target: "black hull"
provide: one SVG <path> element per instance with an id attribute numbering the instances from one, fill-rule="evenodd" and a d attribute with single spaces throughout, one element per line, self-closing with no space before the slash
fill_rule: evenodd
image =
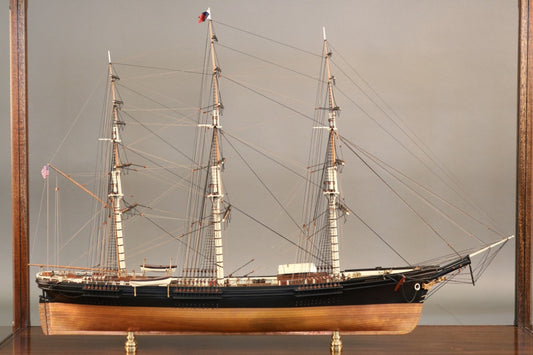
<path id="1" fill-rule="evenodd" d="M 468 265 L 471 259 L 465 257 L 443 267 L 432 267 L 418 268 L 405 273 L 395 273 L 376 276 L 361 277 L 338 281 L 309 284 L 283 285 L 219 286 L 207 286 L 203 287 L 185 286 L 172 283 L 167 286 L 147 286 L 137 287 L 107 283 L 40 282 L 39 287 L 44 291 L 39 302 L 44 303 L 56 302 L 76 304 L 133 307 L 212 308 L 282 308 L 384 304 L 422 303 L 433 282 L 453 271 Z"/>

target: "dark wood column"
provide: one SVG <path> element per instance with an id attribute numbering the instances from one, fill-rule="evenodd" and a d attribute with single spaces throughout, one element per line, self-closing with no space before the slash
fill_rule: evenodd
<path id="1" fill-rule="evenodd" d="M 27 65 L 26 61 L 27 53 L 26 20 L 27 4 L 26 0 L 10 0 L 10 49 L 11 69 L 10 73 L 11 101 L 11 154 L 12 189 L 13 265 L 14 296 L 13 305 L 14 319 L 13 332 L 29 327 L 30 323 L 28 277 L 29 249 L 28 245 L 29 231 L 28 144 L 27 91 Z"/>
<path id="2" fill-rule="evenodd" d="M 533 83 L 533 0 L 519 0 L 519 70 L 518 115 L 517 162 L 516 237 L 516 270 L 515 325 L 521 328 L 531 329 L 531 305 L 532 301 L 531 286 L 531 233 L 532 201 L 532 157 Z"/>

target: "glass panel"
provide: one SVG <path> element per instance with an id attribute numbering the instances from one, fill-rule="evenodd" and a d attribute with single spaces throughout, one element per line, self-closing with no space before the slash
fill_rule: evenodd
<path id="1" fill-rule="evenodd" d="M 11 159 L 10 154 L 11 150 L 10 139 L 10 93 L 9 89 L 10 75 L 8 68 L 10 67 L 9 38 L 9 6 L 5 3 L 0 8 L 0 47 L 4 49 L 0 53 L 0 67 L 4 69 L 0 71 L 0 82 L 2 82 L 0 98 L 0 111 L 4 113 L 0 121 L 0 159 L 3 169 L 0 169 L 0 176 L 2 195 L 2 201 L 0 205 L 0 224 L 2 227 L 2 246 L 0 249 L 0 279 L 3 285 L 0 289 L 0 341 L 11 334 L 13 315 L 12 268 L 12 261 L 11 252 L 12 248 L 11 235 L 12 231 L 11 224 L 12 217 L 11 212 L 11 173 L 9 168 Z"/>
<path id="2" fill-rule="evenodd" d="M 373 86 L 408 126 L 457 176 L 468 196 L 490 216 L 504 235 L 514 234 L 515 141 L 516 137 L 517 7 L 515 2 L 488 2 L 479 0 L 462 3 L 430 2 L 422 5 L 410 1 L 400 5 L 367 3 L 363 12 L 356 2 L 349 3 L 350 9 L 332 9 L 330 4 L 316 1 L 294 10 L 306 16 L 305 23 L 286 21 L 286 11 L 262 11 L 260 18 L 251 21 L 234 9 L 213 9 L 221 43 L 229 46 L 237 42 L 256 57 L 273 56 L 272 60 L 290 68 L 299 67 L 306 73 L 317 73 L 313 57 L 308 64 L 306 56 L 285 57 L 279 48 L 262 46 L 258 37 L 244 37 L 243 32 L 232 33 L 232 26 L 319 53 L 321 48 L 321 28 L 325 13 L 341 13 L 351 20 L 331 23 L 328 35 L 337 48 Z M 104 94 L 96 90 L 105 78 L 107 49 L 117 62 L 183 70 L 201 67 L 205 29 L 195 23 L 202 9 L 197 4 L 185 2 L 167 3 L 132 2 L 125 6 L 122 2 L 53 0 L 31 2 L 29 11 L 30 97 L 32 113 L 39 118 L 30 122 L 31 219 L 33 228 L 39 212 L 42 184 L 39 171 L 53 156 L 74 121 L 80 119 L 75 128 L 85 132 L 98 115 L 100 107 L 93 106 Z M 428 300 L 421 320 L 422 324 L 512 324 L 514 317 L 514 243 L 508 243 L 476 285 L 448 285 Z M 380 255 L 360 251 L 383 246 L 379 240 L 371 239 L 356 243 L 346 227 L 342 255 L 344 267 L 373 267 L 381 264 Z M 227 76 L 255 73 L 265 82 L 284 77 L 286 73 L 269 76 L 266 64 L 245 56 L 237 57 L 234 50 L 218 54 L 227 69 Z M 354 138 L 370 122 L 360 112 L 350 116 L 344 107 L 338 127 Z M 395 242 L 402 250 L 415 245 L 414 251 L 406 251 L 409 262 L 430 260 L 407 234 L 408 242 Z M 32 324 L 38 325 L 38 290 L 33 281 L 34 267 L 30 276 Z M 199 80 L 192 77 L 190 89 L 177 88 L 169 84 L 167 97 L 177 95 L 179 100 L 198 87 Z M 228 111 L 240 94 L 226 80 L 224 96 Z M 284 264 L 292 254 L 286 252 L 279 252 L 261 259 L 267 264 Z M 86 147 L 77 147 L 63 163 L 79 166 Z M 48 258 L 41 253 L 47 248 L 32 248 L 32 262 L 44 264 Z M 297 85 L 308 85 L 312 98 L 306 107 L 313 110 L 315 83 L 303 81 Z M 381 149 L 364 133 L 358 137 L 373 150 Z M 263 115 L 262 108 L 245 108 L 248 116 Z M 349 99 L 338 95 L 339 106 L 349 107 Z M 267 92 L 275 92 L 289 83 L 283 82 L 277 87 L 269 87 Z M 270 126 L 255 137 L 258 142 L 270 131 Z M 244 261 L 240 258 L 228 267 L 236 270 Z M 268 4 L 281 10 L 285 1 Z M 294 116 L 294 112 L 277 111 L 276 115 Z M 289 96 L 300 91 L 299 86 L 287 90 Z M 380 229 L 390 229 L 395 234 L 394 225 L 380 225 Z M 303 120 L 302 131 L 308 132 L 311 126 Z M 291 135 L 274 143 L 292 142 Z M 337 84 L 350 84 L 340 80 L 341 73 L 337 71 Z M 70 136 L 66 144 L 78 141 L 76 136 Z M 186 105 L 193 107 L 198 103 L 195 98 Z M 262 245 L 264 251 L 272 250 L 272 246 Z M 263 237 L 258 243 L 276 238 Z M 300 148 L 288 146 L 285 152 Z M 367 257 L 368 264 L 357 265 Z M 161 75 L 147 72 L 136 75 Z M 165 91 L 159 88 L 151 88 L 153 92 Z M 248 72 L 240 71 L 250 64 Z M 395 220 L 387 217 L 383 223 Z M 353 222 L 354 230 L 361 226 Z M 251 119 L 246 124 L 258 123 Z M 382 149 L 387 154 L 395 151 Z M 89 242 L 78 242 L 85 247 Z"/>

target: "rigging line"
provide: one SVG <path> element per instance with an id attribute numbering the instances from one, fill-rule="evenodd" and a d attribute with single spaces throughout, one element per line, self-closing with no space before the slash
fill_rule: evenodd
<path id="1" fill-rule="evenodd" d="M 184 218 L 178 217 L 174 217 L 164 216 L 153 214 L 146 214 L 145 212 L 145 215 L 153 218 L 162 219 L 171 220 L 186 221 L 186 219 Z"/>
<path id="2" fill-rule="evenodd" d="M 470 198 L 466 199 L 463 194 L 465 193 L 458 180 L 442 161 L 440 161 L 433 151 L 426 145 L 420 137 L 410 129 L 395 111 L 379 94 L 370 84 L 341 54 L 336 51 L 342 59 L 348 66 L 366 85 L 387 109 L 391 111 L 396 120 L 395 120 L 377 103 L 346 73 L 337 64 L 336 66 L 349 80 L 351 82 L 388 118 L 400 131 L 404 133 L 407 138 L 417 146 L 419 150 L 449 178 L 451 182 L 455 184 L 463 193 L 461 195 L 441 179 L 440 175 L 435 174 L 438 178 L 461 197 L 466 202 L 476 208 L 484 214 L 496 225 L 496 222 L 480 207 Z M 400 125 L 397 121 L 398 121 L 402 124 Z"/>
<path id="3" fill-rule="evenodd" d="M 430 264 L 440 263 L 440 264 L 444 263 L 448 263 L 456 260 L 456 254 L 449 254 L 430 259 L 419 262 L 418 264 Z M 507 240 L 503 240 L 488 251 L 487 248 L 481 249 L 487 252 L 482 255 L 486 255 L 486 253 L 491 253 L 495 251 L 499 252 L 500 246 L 505 245 L 509 241 L 506 237 Z M 481 251 L 477 248 L 468 248 L 460 250 L 461 255 L 470 255 L 473 253 Z M 498 249 L 495 249 L 497 245 Z"/>
<path id="4" fill-rule="evenodd" d="M 271 38 L 254 33 L 250 31 L 246 30 L 230 25 L 223 23 L 218 21 L 212 20 L 213 22 L 244 33 L 275 43 L 284 46 L 301 52 L 307 54 L 317 57 L 320 57 L 320 55 L 310 51 L 302 49 L 292 45 L 275 40 Z"/>
<path id="5" fill-rule="evenodd" d="M 194 110 L 195 112 L 199 109 L 196 107 L 188 106 L 190 107 L 178 107 L 167 109 L 169 108 L 143 108 L 137 107 L 133 108 L 123 109 L 122 112 L 163 112 L 171 110 L 172 111 L 180 109 L 187 110 Z M 165 125 L 169 126 L 174 125 L 178 125 L 173 123 L 172 124 L 166 123 L 150 123 L 153 125 Z M 169 116 L 161 115 L 164 117 L 168 117 Z"/>
<path id="6" fill-rule="evenodd" d="M 454 260 L 456 260 L 456 254 L 446 254 L 448 255 L 439 256 L 434 258 L 418 261 L 417 264 L 431 265 L 448 263 Z M 470 252 L 475 249 L 474 248 L 462 250 L 459 252 L 463 255 L 469 255 Z"/>
<path id="7" fill-rule="evenodd" d="M 253 146 L 249 143 L 233 135 L 225 130 L 224 131 L 224 135 L 226 135 L 238 141 L 253 150 L 259 154 L 275 163 L 299 177 L 305 180 L 309 179 L 306 176 L 302 175 L 293 169 L 289 167 L 281 162 L 269 156 L 265 153 L 261 151 L 257 148 Z"/>
<path id="8" fill-rule="evenodd" d="M 145 215 L 145 214 L 142 213 L 138 215 L 142 217 L 143 217 L 153 224 L 154 225 L 168 236 L 176 240 L 185 245 L 187 244 L 180 238 L 186 234 L 183 234 L 179 236 L 175 236 L 167 230 L 154 221 L 150 218 Z"/>
<path id="9" fill-rule="evenodd" d="M 345 205 L 345 206 L 358 220 L 376 236 L 388 247 L 398 256 L 406 263 L 410 266 L 412 266 L 412 264 L 407 260 L 390 244 L 375 230 L 358 214 L 350 208 L 349 207 Z"/>
<path id="10" fill-rule="evenodd" d="M 193 161 L 190 157 L 180 150 L 167 140 L 165 139 L 154 131 L 138 120 L 132 115 L 130 113 L 124 112 L 125 116 L 126 115 L 139 124 L 145 129 L 151 133 L 156 137 L 166 144 L 171 148 L 184 157 L 190 161 L 193 162 Z"/>
<path id="11" fill-rule="evenodd" d="M 188 115 L 184 114 L 177 108 L 167 106 L 160 109 L 148 109 L 148 111 L 156 111 L 158 112 L 156 116 L 159 116 L 174 121 L 171 123 L 149 123 L 154 126 L 161 126 L 158 130 L 162 130 L 168 127 L 193 127 L 195 123 L 186 123 L 185 121 L 189 121 L 194 122 Z M 133 109 L 120 109 L 120 118 L 123 114 L 132 117 L 130 112 L 143 111 L 133 105 Z M 164 113 L 161 113 L 162 110 L 167 111 L 178 113 L 183 117 L 178 119 L 176 116 Z M 146 125 L 138 121 L 135 122 L 141 126 L 146 127 Z M 130 90 L 132 90 L 124 86 L 120 86 Z M 137 142 L 143 140 L 143 138 L 137 140 Z M 162 104 L 155 102 L 159 105 L 163 105 Z M 154 115 L 150 116 L 154 118 Z"/>
<path id="12" fill-rule="evenodd" d="M 233 149 L 241 159 L 243 162 L 254 175 L 271 196 L 274 200 L 296 226 L 301 232 L 304 232 L 300 225 L 296 221 L 293 217 L 271 190 L 246 160 L 242 155 L 228 139 L 225 139 L 228 143 Z M 225 131 L 221 131 L 223 137 L 225 137 L 224 132 Z"/>
<path id="13" fill-rule="evenodd" d="M 171 168 L 177 168 L 190 169 L 190 167 L 188 166 L 183 165 L 183 166 L 177 163 L 173 164 L 170 164 L 166 167 Z M 143 169 L 143 171 L 157 171 L 163 169 L 160 167 L 149 167 L 141 166 Z M 166 159 L 162 159 L 162 157 L 158 157 L 160 158 L 164 161 Z M 145 152 L 146 154 L 150 155 L 152 154 L 149 154 Z M 158 156 L 154 155 L 152 156 L 156 157 Z M 139 167 L 138 164 L 137 167 Z M 147 174 L 146 174 L 147 176 L 149 175 Z"/>
<path id="14" fill-rule="evenodd" d="M 170 237 L 179 242 L 183 245 L 188 248 L 197 255 L 200 256 L 209 261 L 210 259 L 205 255 L 191 247 L 185 242 L 181 239 L 184 236 L 193 232 L 188 232 L 181 235 L 177 237 L 173 235 L 165 229 L 148 217 L 143 214 L 139 215 L 145 218 Z M 197 231 L 207 227 L 208 226 L 203 226 L 194 231 Z M 218 264 L 215 260 L 215 265 L 219 265 Z"/>
<path id="15" fill-rule="evenodd" d="M 399 199 L 430 229 L 452 250 L 454 251 L 457 256 L 462 257 L 452 245 L 432 226 L 403 198 L 394 189 L 390 184 L 386 182 L 384 178 L 363 159 L 350 145 L 347 145 L 348 149 L 361 160 L 361 161 L 373 174 L 377 176 L 380 181 Z"/>
<path id="16" fill-rule="evenodd" d="M 245 55 L 252 58 L 263 62 L 277 67 L 294 73 L 310 79 L 314 81 L 319 81 L 320 79 L 312 76 L 308 74 L 306 74 L 282 65 L 265 59 L 243 51 L 238 50 L 234 48 L 218 43 L 218 46 L 221 47 L 231 50 L 240 54 Z"/>
<path id="17" fill-rule="evenodd" d="M 168 210 L 160 208 L 152 207 L 151 209 L 152 211 L 160 213 L 161 217 L 163 215 L 161 214 L 174 215 L 176 216 L 176 211 L 174 210 Z M 170 191 L 173 187 L 173 186 L 167 190 L 168 191 Z M 178 218 L 177 216 L 176 218 Z"/>
<path id="18" fill-rule="evenodd" d="M 411 135 L 415 137 L 420 143 L 428 151 L 433 155 L 435 154 L 424 143 L 419 137 L 406 126 L 404 127 L 410 132 L 406 132 L 404 128 L 399 125 L 385 110 L 352 79 L 348 74 L 343 71 L 341 67 L 335 64 L 335 65 L 349 80 L 353 84 L 381 111 L 423 152 L 432 162 L 436 163 L 432 158 L 411 136 Z M 335 51 L 340 57 L 348 66 L 365 84 L 372 92 L 381 102 L 386 108 L 392 112 L 394 117 L 404 125 L 406 124 L 403 121 L 391 106 L 387 104 L 387 103 L 372 86 L 346 59 L 342 55 L 342 54 L 335 49 Z M 444 164 L 438 162 L 442 165 Z"/>
<path id="19" fill-rule="evenodd" d="M 156 237 L 151 238 L 143 243 L 132 248 L 128 250 L 128 257 L 132 257 L 140 254 L 150 249 L 148 246 L 160 241 L 160 240 L 165 239 L 166 242 L 170 242 L 174 240 L 172 239 L 168 239 L 168 235 L 164 233 Z M 172 231 L 175 232 L 176 230 Z"/>
<path id="20" fill-rule="evenodd" d="M 349 80 L 377 107 L 419 148 L 431 161 L 439 163 L 443 167 L 444 172 L 446 173 L 445 165 L 437 160 L 436 162 L 432 158 L 427 152 L 423 149 L 418 144 L 410 135 L 414 136 L 426 150 L 434 156 L 435 156 L 431 150 L 415 133 L 410 130 L 408 126 L 404 127 L 409 131 L 407 132 L 377 103 L 346 73 L 338 66 L 336 66 L 342 73 L 346 75 Z M 401 123 L 405 125 L 403 121 L 391 106 L 387 104 L 387 103 L 364 77 L 343 57 L 341 53 L 335 50 L 343 61 L 347 64 L 350 69 L 359 77 L 372 92 L 381 102 L 386 108 L 392 112 L 394 117 Z"/>
<path id="21" fill-rule="evenodd" d="M 444 281 L 442 281 L 433 287 L 431 289 L 426 295 L 425 300 L 426 300 L 431 297 L 436 293 L 444 286 L 454 278 L 455 278 L 455 275 L 450 275 L 452 276 L 447 276 L 447 279 Z"/>
<path id="22" fill-rule="evenodd" d="M 186 176 L 181 178 L 185 181 L 177 181 L 171 177 L 168 177 L 163 174 L 157 174 L 148 172 L 149 170 L 170 169 L 172 168 L 167 168 L 154 167 L 152 168 L 147 168 L 140 170 L 135 169 L 134 171 L 138 174 L 142 175 L 146 177 L 154 180 L 161 183 L 164 183 L 170 186 L 165 193 L 167 193 L 174 189 L 181 189 L 185 187 L 190 182 L 185 178 L 191 176 L 190 169 L 188 169 L 189 173 Z M 150 201 L 155 201 L 161 198 L 159 197 L 155 197 Z M 175 166 L 173 168 L 182 168 L 179 166 Z"/>
<path id="23" fill-rule="evenodd" d="M 66 266 L 80 265 L 79 264 L 79 260 L 80 260 L 86 256 L 89 256 L 89 253 L 92 251 L 88 249 L 89 250 L 85 250 L 83 253 L 73 260 L 68 263 L 70 264 Z"/>
<path id="24" fill-rule="evenodd" d="M 101 211 L 97 211 L 92 217 L 75 232 L 59 249 L 58 252 L 60 252 L 76 237 L 81 233 L 84 228 L 88 225 L 96 218 L 100 215 Z"/>
<path id="25" fill-rule="evenodd" d="M 453 220 L 450 216 L 440 209 L 432 204 L 430 201 L 412 188 L 403 181 L 386 169 L 384 170 L 401 184 L 405 187 L 418 198 L 424 202 L 425 204 L 445 218 L 448 222 L 455 226 L 469 236 L 474 238 L 478 240 L 481 244 L 488 245 L 487 243 L 482 240 L 477 236 L 463 227 Z M 367 157 L 383 168 L 384 167 L 371 157 L 367 155 Z"/>
<path id="26" fill-rule="evenodd" d="M 433 162 L 436 163 L 432 157 L 428 155 L 426 151 L 421 147 L 419 143 L 414 140 L 411 135 L 415 136 L 421 143 L 423 145 L 422 140 L 418 137 L 412 131 L 406 132 L 405 128 L 401 127 L 375 100 L 359 85 L 339 66 L 334 63 L 336 68 L 347 77 L 350 82 L 359 89 L 360 92 L 372 103 L 403 133 Z M 371 90 L 386 106 L 390 110 L 395 113 L 395 116 L 398 116 L 391 107 L 386 104 L 386 103 L 372 87 L 348 62 L 343 58 L 344 61 Z M 426 145 L 426 149 L 431 152 L 431 151 Z M 397 117 L 400 122 L 404 123 L 398 117 Z"/>
<path id="27" fill-rule="evenodd" d="M 329 245 L 326 231 L 328 230 L 329 226 L 323 223 L 320 228 L 313 228 L 313 232 L 305 234 L 303 242 L 306 244 L 310 244 L 310 247 L 307 249 L 315 250 L 319 253 L 328 255 L 328 252 L 324 249 L 329 247 Z M 314 241 L 318 240 L 318 244 Z M 327 255 L 325 259 L 322 260 L 327 260 Z M 326 211 L 323 215 L 325 215 Z"/>
<path id="28" fill-rule="evenodd" d="M 191 187 L 195 189 L 197 191 L 204 191 L 197 185 L 196 185 L 190 180 L 180 175 L 179 175 L 168 168 L 165 167 L 159 164 L 152 159 L 149 158 L 138 152 L 136 149 L 124 146 L 124 148 L 129 150 L 135 154 L 136 154 L 144 159 L 148 160 L 148 161 L 175 176 L 179 178 L 186 183 L 191 184 Z"/>
<path id="29" fill-rule="evenodd" d="M 258 85 L 254 85 L 253 83 L 247 82 L 240 80 L 240 84 L 246 87 L 247 89 L 252 90 L 258 90 L 256 91 L 263 90 L 263 94 L 262 95 L 266 96 L 269 94 L 273 96 L 282 97 L 280 98 L 285 98 L 290 101 L 298 103 L 303 104 L 308 107 L 309 102 L 310 101 L 297 98 L 293 96 L 286 95 L 282 93 L 278 90 L 274 90 L 264 87 L 262 87 Z M 236 80 L 238 79 L 233 79 Z"/>
<path id="30" fill-rule="evenodd" d="M 133 80 L 137 81 L 146 80 L 151 80 L 163 78 L 165 80 L 170 80 L 171 77 L 180 75 L 174 72 L 158 72 L 156 73 L 140 74 L 136 75 L 134 74 L 128 75 L 128 80 Z M 176 81 L 175 79 L 174 82 Z"/>
<path id="31" fill-rule="evenodd" d="M 498 249 L 492 251 L 492 256 L 491 254 L 490 258 L 488 253 L 485 261 L 481 267 L 477 270 L 476 271 L 475 282 L 477 282 L 477 281 L 488 268 L 489 266 L 497 255 L 503 248 L 508 241 L 506 241 L 498 247 Z"/>
<path id="32" fill-rule="evenodd" d="M 73 129 L 76 125 L 78 121 L 81 117 L 83 112 L 84 112 L 85 108 L 94 95 L 97 89 L 100 85 L 103 79 L 101 76 L 89 96 L 82 105 L 79 111 L 75 117 L 65 135 L 61 141 L 55 152 L 53 153 L 51 159 L 50 157 L 49 162 L 53 162 L 56 156 L 66 141 Z"/>
<path id="33" fill-rule="evenodd" d="M 128 255 L 134 257 L 142 254 L 147 252 L 151 250 L 172 242 L 172 240 L 165 240 L 163 241 L 162 241 L 157 244 L 151 244 L 151 246 L 147 248 L 143 248 L 143 249 L 132 253 L 128 253 Z"/>
<path id="34" fill-rule="evenodd" d="M 493 219 L 489 216 L 483 210 L 470 200 L 464 198 L 464 192 L 463 194 L 444 180 L 441 175 L 436 173 L 431 167 L 418 156 L 414 154 L 411 150 L 389 131 L 382 125 L 376 120 L 365 110 L 359 105 L 351 98 L 341 90 L 337 89 L 342 95 L 355 105 L 370 119 L 376 124 L 386 133 L 392 138 L 407 152 L 417 160 L 430 172 L 446 186 L 464 201 L 475 208 L 480 211 L 484 214 L 494 223 Z M 439 168 L 434 159 L 431 159 L 424 150 L 420 149 L 425 155 L 429 157 L 431 162 L 433 162 Z M 461 190 L 462 189 L 457 182 L 455 182 L 448 176 L 453 183 Z M 487 224 L 479 222 L 490 229 L 495 231 L 496 228 L 492 227 L 491 229 Z"/>
<path id="35" fill-rule="evenodd" d="M 150 156 L 156 159 L 161 160 L 167 163 L 171 163 L 172 164 L 173 162 L 151 154 L 146 152 L 141 151 L 135 148 L 127 146 L 122 146 L 123 149 L 130 151 L 135 154 L 136 154 L 142 158 L 145 159 L 163 170 L 164 170 L 175 176 L 188 182 L 183 176 L 179 175 L 174 172 L 169 168 L 162 165 L 158 163 L 154 160 L 150 158 L 147 157 Z M 175 168 L 179 168 L 183 169 L 185 167 L 178 165 L 174 165 Z"/>
<path id="36" fill-rule="evenodd" d="M 380 123 L 374 118 L 370 115 L 368 111 L 367 111 L 348 95 L 343 92 L 340 88 L 337 88 L 337 92 L 339 92 L 347 99 L 353 104 L 366 116 L 372 121 L 403 148 L 407 152 L 416 159 L 433 174 L 449 188 L 456 193 L 460 195 L 457 191 L 443 180 L 441 176 L 432 170 L 431 167 L 418 156 L 413 153 L 410 149 L 395 136 Z"/>
<path id="37" fill-rule="evenodd" d="M 61 217 L 59 213 L 60 209 L 60 202 L 61 202 L 59 194 L 59 189 L 57 188 L 58 184 L 58 177 L 56 174 L 55 179 L 55 183 L 56 187 L 54 196 L 55 218 L 55 246 L 54 244 L 55 250 L 55 264 L 59 266 L 59 246 L 62 234 L 61 225 L 62 227 L 61 221 Z"/>
<path id="38" fill-rule="evenodd" d="M 245 212 L 234 205 L 232 205 L 232 207 L 246 216 L 255 222 L 259 224 L 273 233 L 278 236 L 285 240 L 294 246 L 306 253 L 320 261 L 325 263 L 326 261 L 322 259 L 318 256 L 307 250 L 291 240 L 275 230 L 264 223 L 260 221 L 256 218 Z"/>
<path id="39" fill-rule="evenodd" d="M 119 88 L 124 88 L 140 96 L 149 100 L 157 105 L 161 106 L 161 107 L 174 112 L 180 113 L 184 117 L 190 120 L 187 116 L 180 112 L 179 112 L 177 108 L 173 108 L 169 106 L 163 104 L 153 99 L 146 93 L 141 93 L 132 88 L 128 86 L 124 82 L 120 82 L 115 84 L 115 89 L 117 96 L 119 96 L 120 100 L 124 102 L 126 101 L 121 96 Z M 155 94 L 173 101 L 174 102 L 178 102 L 181 104 L 183 103 L 179 100 L 174 97 L 176 96 L 168 96 L 160 92 L 153 90 L 148 90 L 153 94 Z M 142 87 L 148 92 L 147 86 Z M 135 83 L 133 79 L 129 78 L 134 83 Z"/>
<path id="40" fill-rule="evenodd" d="M 198 199 L 193 195 L 201 193 L 203 191 L 199 185 L 201 182 L 201 175 L 193 170 L 193 174 L 188 181 L 190 187 L 187 196 L 186 215 L 190 225 L 191 225 L 191 229 L 195 219 L 194 217 L 198 212 Z M 200 80 L 200 93 L 197 106 L 199 108 L 196 115 L 196 120 L 194 123 L 198 126 L 202 121 L 203 114 L 201 109 L 203 101 L 204 95 L 206 95 L 208 76 L 207 65 L 208 67 L 208 59 L 210 48 L 210 37 L 208 34 L 205 40 L 202 73 L 202 80 Z M 193 153 L 194 163 L 200 165 L 203 161 L 202 157 L 203 155 L 204 146 L 202 143 L 205 139 L 206 130 L 196 129 L 196 133 L 194 137 Z M 196 263 L 196 257 L 189 255 L 189 251 L 192 250 L 191 244 L 194 244 L 193 238 L 188 238 L 184 252 L 184 261 L 183 265 L 186 266 Z M 199 213 L 201 218 L 203 215 L 203 204 L 206 202 L 202 200 L 202 209 Z"/>
<path id="41" fill-rule="evenodd" d="M 387 167 L 389 169 L 395 172 L 399 175 L 410 181 L 417 186 L 434 197 L 448 206 L 456 210 L 485 228 L 501 237 L 505 237 L 505 235 L 476 218 L 456 205 L 448 201 L 442 197 L 427 188 L 413 179 L 403 173 L 399 170 L 393 167 L 382 160 L 376 156 L 367 151 L 361 147 L 351 142 L 346 138 L 339 135 L 340 138 L 345 144 L 350 145 L 364 154 L 375 162 L 383 168 Z M 405 182 L 403 182 L 397 177 L 394 178 L 399 181 L 406 186 Z M 483 241 L 476 237 L 480 242 L 486 245 L 487 243 Z M 392 173 L 386 169 L 390 175 L 394 177 Z"/>
<path id="42" fill-rule="evenodd" d="M 163 184 L 160 187 L 164 184 L 168 186 L 168 188 L 160 192 L 159 195 L 155 196 L 149 201 L 145 202 L 149 205 L 152 205 L 157 202 L 164 198 L 169 196 L 173 191 L 186 190 L 189 186 L 188 182 L 176 181 L 171 178 L 164 178 L 163 176 L 159 176 L 151 174 L 146 174 L 140 171 L 139 170 L 139 174 L 140 174 L 154 180 L 157 183 Z"/>
<path id="43" fill-rule="evenodd" d="M 160 106 L 178 114 L 183 118 L 192 122 L 196 123 L 194 119 L 191 118 L 177 110 L 158 101 L 140 92 L 129 87 L 124 85 L 121 82 L 120 87 L 132 92 Z"/>
<path id="44" fill-rule="evenodd" d="M 185 107 L 171 107 L 170 109 L 164 108 L 143 108 L 136 106 L 130 104 L 128 108 L 124 108 L 120 111 L 125 112 L 142 112 L 151 112 L 150 119 L 158 118 L 169 119 L 173 122 L 149 122 L 145 122 L 151 126 L 176 127 L 193 127 L 194 125 L 190 120 L 180 119 L 176 118 L 176 116 L 172 114 L 168 114 L 167 112 L 175 112 L 179 110 L 184 111 L 188 110 L 191 112 L 196 112 L 199 108 Z M 189 113 L 188 116 L 193 115 Z"/>
<path id="45" fill-rule="evenodd" d="M 325 228 L 328 228 L 328 226 L 321 226 L 318 230 L 316 226 L 320 224 L 319 222 L 318 222 L 320 218 L 325 217 L 328 212 L 329 211 L 325 210 L 316 215 L 309 221 L 304 224 L 304 226 L 307 230 L 307 232 L 304 237 L 308 239 L 315 236 L 318 232 L 319 231 Z M 310 231 L 312 228 L 313 232 L 311 234 Z"/>
<path id="46" fill-rule="evenodd" d="M 262 97 L 283 107 L 295 113 L 300 116 L 318 124 L 318 122 L 316 122 L 314 117 L 305 114 L 291 107 L 263 94 L 260 92 L 247 86 L 236 80 L 232 79 L 226 75 L 221 75 L 221 77 L 223 77 L 227 80 L 252 92 Z"/>
<path id="47" fill-rule="evenodd" d="M 233 271 L 234 272 L 229 273 L 229 275 L 230 277 L 237 272 L 250 264 L 256 260 L 253 258 L 247 262 Z"/>
<path id="48" fill-rule="evenodd" d="M 142 65 L 131 64 L 127 63 L 117 62 L 112 64 L 114 65 L 125 66 L 147 69 L 159 70 L 173 72 L 181 72 L 191 74 L 206 75 L 205 73 L 197 71 L 178 69 L 174 68 L 162 67 L 158 67 Z"/>
<path id="49" fill-rule="evenodd" d="M 145 135 L 142 135 L 136 139 L 128 142 L 127 146 L 137 146 L 153 137 L 152 136 L 150 133 L 146 133 Z M 155 130 L 157 132 L 164 131 L 169 128 L 164 127 L 160 127 Z M 131 122 L 130 120 L 129 124 L 135 124 L 135 122 Z"/>
<path id="50" fill-rule="evenodd" d="M 36 231 L 40 229 L 39 228 L 41 220 L 41 215 L 43 210 L 45 210 L 46 213 L 48 209 L 44 209 L 43 208 L 43 205 L 47 199 L 45 197 L 47 196 L 48 190 L 48 181 L 44 180 L 43 181 L 43 186 L 41 194 L 41 198 L 39 206 L 38 213 L 37 217 L 34 223 L 33 229 L 29 229 L 32 231 Z M 35 255 L 34 253 L 38 238 L 32 238 L 34 237 L 30 238 L 31 244 L 30 256 L 31 255 Z M 48 260 L 46 264 L 49 264 Z M 48 229 L 48 227 L 45 228 Z"/>

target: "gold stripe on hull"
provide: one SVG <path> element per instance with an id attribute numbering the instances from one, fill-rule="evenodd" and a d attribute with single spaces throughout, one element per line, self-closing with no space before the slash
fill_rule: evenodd
<path id="1" fill-rule="evenodd" d="M 418 323 L 422 309 L 422 303 L 404 304 L 390 304 L 279 308 L 180 308 L 158 307 L 134 307 L 83 305 L 64 303 L 40 303 L 40 318 L 43 331 L 46 335 L 76 334 L 123 333 L 129 331 L 139 333 L 185 333 L 189 334 L 200 333 L 233 333 L 237 334 L 248 333 L 286 333 L 339 331 L 357 334 L 405 334 L 411 332 Z"/>

